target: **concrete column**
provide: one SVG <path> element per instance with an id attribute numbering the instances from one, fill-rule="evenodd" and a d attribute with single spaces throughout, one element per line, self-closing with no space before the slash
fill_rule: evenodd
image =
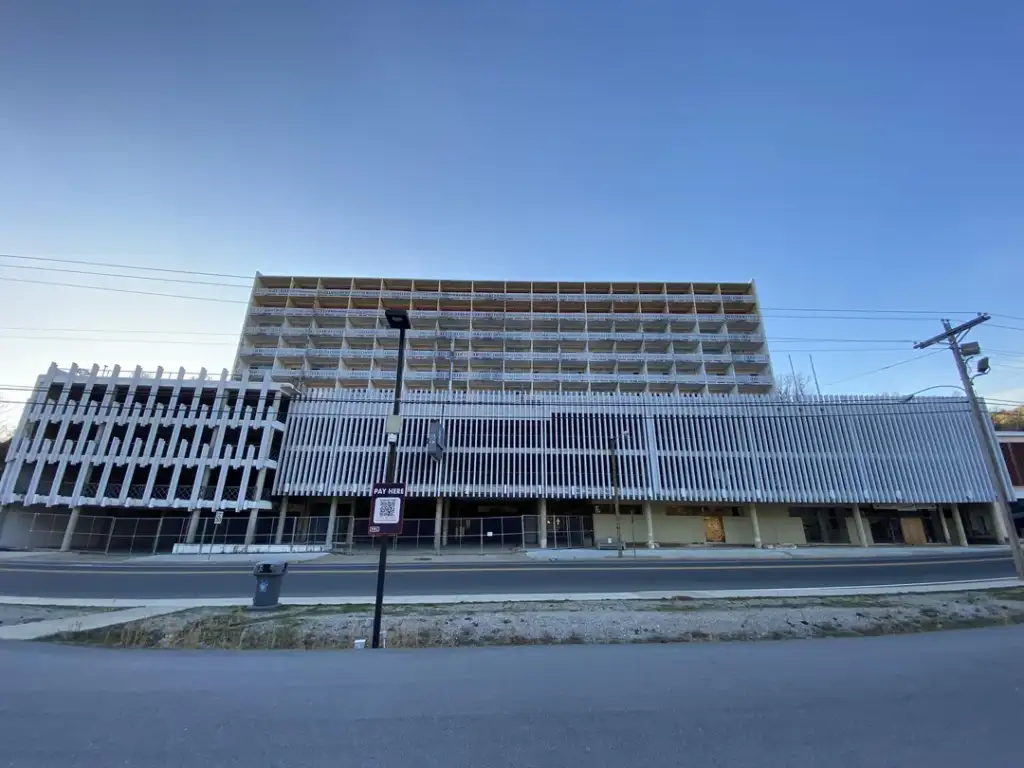
<path id="1" fill-rule="evenodd" d="M 444 501 L 443 509 L 442 532 L 442 546 L 448 546 L 449 527 L 451 500 L 446 498 Z"/>
<path id="2" fill-rule="evenodd" d="M 0 505 L 0 541 L 2 541 L 2 534 L 5 521 L 6 523 L 7 514 L 6 505 Z"/>
<path id="3" fill-rule="evenodd" d="M 989 505 L 990 512 L 993 523 L 993 528 L 996 534 L 997 542 L 1003 544 L 1008 543 L 1009 537 L 1004 518 L 998 504 L 993 503 Z"/>
<path id="4" fill-rule="evenodd" d="M 939 519 L 944 542 L 948 545 L 952 543 L 949 529 L 946 518 L 945 512 L 940 505 L 938 508 L 937 513 Z"/>
<path id="5" fill-rule="evenodd" d="M 70 550 L 73 536 L 80 514 L 80 507 L 74 507 L 71 512 L 64 534 L 61 546 L 60 551 L 65 552 Z"/>
<path id="6" fill-rule="evenodd" d="M 436 499 L 435 510 L 434 543 L 434 549 L 436 554 L 440 554 L 442 535 L 442 529 L 444 517 L 444 500 L 441 496 Z"/>
<path id="7" fill-rule="evenodd" d="M 749 513 L 752 525 L 754 545 L 755 548 L 762 548 L 762 539 L 756 505 L 750 505 L 749 509 Z"/>
<path id="8" fill-rule="evenodd" d="M 853 504 L 853 514 L 856 528 L 859 540 L 859 545 L 863 547 L 869 547 L 870 543 L 867 536 L 866 527 L 861 512 L 859 504 Z"/>
<path id="9" fill-rule="evenodd" d="M 329 548 L 333 548 L 333 544 L 335 533 L 337 513 L 338 503 L 338 497 L 332 497 L 330 507 L 326 536 L 326 546 Z"/>
<path id="10" fill-rule="evenodd" d="M 282 544 L 283 542 L 284 527 L 285 527 L 288 508 L 289 497 L 286 495 L 282 497 L 280 508 L 279 517 L 275 534 L 275 544 Z"/>
<path id="11" fill-rule="evenodd" d="M 951 510 L 954 521 L 959 546 L 967 547 L 968 543 L 963 522 L 959 508 L 957 504 L 951 505 Z"/>
<path id="12" fill-rule="evenodd" d="M 201 513 L 201 508 L 197 508 L 192 510 L 186 534 L 186 543 L 191 544 L 195 543 L 196 534 Z"/>
<path id="13" fill-rule="evenodd" d="M 817 520 L 822 537 L 822 543 L 826 544 L 830 543 L 830 536 L 827 524 L 827 521 L 825 513 L 822 509 L 817 509 L 816 514 Z"/>
<path id="14" fill-rule="evenodd" d="M 250 545 L 254 543 L 255 534 L 257 526 L 259 512 L 258 508 L 254 507 L 249 510 L 249 514 L 244 542 L 245 545 Z"/>
<path id="15" fill-rule="evenodd" d="M 652 549 L 656 547 L 654 530 L 653 525 L 653 519 L 652 510 L 650 502 L 646 501 L 643 504 L 643 511 L 646 527 L 647 548 Z"/>
<path id="16" fill-rule="evenodd" d="M 346 546 L 349 553 L 351 553 L 354 545 L 355 512 L 355 502 L 350 502 L 348 509 L 348 520 L 346 536 Z"/>
<path id="17" fill-rule="evenodd" d="M 158 525 L 155 537 L 154 537 L 152 549 L 150 554 L 156 555 L 158 551 L 158 547 L 163 525 L 164 519 L 164 513 L 162 512 L 158 522 Z"/>
<path id="18" fill-rule="evenodd" d="M 546 499 L 542 498 L 538 500 L 538 514 L 539 518 L 538 525 L 538 535 L 540 548 L 547 548 L 547 516 Z"/>

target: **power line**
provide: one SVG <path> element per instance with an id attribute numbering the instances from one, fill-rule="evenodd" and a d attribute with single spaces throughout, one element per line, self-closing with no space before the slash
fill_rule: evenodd
<path id="1" fill-rule="evenodd" d="M 6 264 L 0 263 L 0 268 L 29 270 L 67 274 L 107 277 L 122 279 L 140 280 L 191 285 L 225 287 L 239 289 L 248 289 L 249 286 L 230 283 L 209 281 L 198 281 L 156 276 L 123 274 L 82 270 L 36 266 L 19 264 Z"/>
<path id="2" fill-rule="evenodd" d="M 229 340 L 208 341 L 194 340 L 178 340 L 158 339 L 154 340 L 137 338 L 111 338 L 64 336 L 40 336 L 6 335 L 0 334 L 0 341 L 6 340 L 15 341 L 86 341 L 96 343 L 160 344 L 189 345 L 212 345 L 216 346 L 231 345 L 236 345 L 237 342 Z"/>
<path id="3" fill-rule="evenodd" d="M 825 385 L 827 387 L 835 386 L 837 384 L 877 373 L 899 366 L 921 360 L 942 351 L 941 349 L 921 355 L 906 359 L 862 373 L 857 374 L 843 378 Z"/>
<path id="4" fill-rule="evenodd" d="M 773 339 L 781 341 L 794 342 L 825 342 L 848 343 L 914 343 L 914 339 L 867 339 L 804 337 L 796 337 L 774 336 Z"/>
<path id="5" fill-rule="evenodd" d="M 67 287 L 88 289 L 157 297 L 188 299 L 219 303 L 248 304 L 246 300 L 233 300 L 215 297 L 205 297 L 189 295 L 152 292 L 121 288 L 111 287 L 86 285 L 60 282 L 51 282 L 20 278 L 4 277 L 3 281 L 35 284 L 59 287 Z"/>
<path id="6" fill-rule="evenodd" d="M 109 267 L 144 271 L 201 276 L 239 279 L 253 281 L 254 275 L 241 275 L 226 273 L 208 272 L 134 265 L 118 263 L 85 261 L 50 257 L 29 256 L 9 254 L 0 254 L 0 258 L 14 259 L 30 261 L 72 264 L 86 266 Z"/>
<path id="7" fill-rule="evenodd" d="M 236 338 L 240 335 L 236 333 L 218 332 L 164 331 L 128 328 L 112 329 L 55 328 L 23 326 L 15 327 L 0 327 L 0 331 L 59 332 L 104 333 L 134 333 L 143 334 L 205 336 L 231 336 Z"/>
<path id="8" fill-rule="evenodd" d="M 816 308 L 794 307 L 766 307 L 762 306 L 760 311 L 801 312 L 811 313 L 832 312 L 861 313 L 868 314 L 919 314 L 936 316 L 968 314 L 973 315 L 978 312 L 970 311 L 928 310 L 908 309 L 881 309 L 859 308 Z"/>

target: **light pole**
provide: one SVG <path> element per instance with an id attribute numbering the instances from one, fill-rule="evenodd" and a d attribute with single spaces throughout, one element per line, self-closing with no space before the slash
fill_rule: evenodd
<path id="1" fill-rule="evenodd" d="M 628 433 L 624 431 L 619 434 L 609 437 L 608 441 L 613 491 L 613 499 L 616 534 L 617 557 L 623 557 L 623 545 L 621 531 L 620 502 L 621 498 L 618 461 L 618 441 Z"/>
<path id="2" fill-rule="evenodd" d="M 411 328 L 408 311 L 400 309 L 386 309 L 384 315 L 390 328 L 399 330 L 397 369 L 392 415 L 398 417 L 400 412 L 403 378 L 406 331 Z M 371 647 L 375 649 L 380 647 L 380 635 L 382 615 L 382 607 L 389 535 L 384 535 L 381 540 L 376 588 L 376 593 Z M 397 448 L 399 433 L 388 433 L 388 448 L 384 482 L 388 484 L 394 483 Z"/>
<path id="3" fill-rule="evenodd" d="M 437 445 L 436 461 L 437 469 L 435 488 L 435 496 L 439 505 L 443 504 L 440 497 L 445 445 Z M 435 554 L 440 555 L 442 542 L 442 531 L 444 510 L 440 505 L 438 508 L 441 518 L 435 516 L 434 544 Z M 453 337 L 450 343 L 448 381 L 448 399 L 452 397 L 453 387 L 453 379 L 455 356 L 455 340 Z M 444 423 L 446 400 L 442 400 L 437 430 L 437 437 L 447 442 Z"/>
<path id="4" fill-rule="evenodd" d="M 943 319 L 944 332 L 930 339 L 915 344 L 914 349 L 923 349 L 939 342 L 946 342 L 952 352 L 964 390 L 969 401 L 978 437 L 983 447 L 990 479 L 996 494 L 997 505 L 1005 527 L 1018 578 L 1024 579 L 1024 558 L 1012 513 L 1011 504 L 1004 477 L 1004 468 L 991 435 L 991 425 L 979 404 L 965 358 L 980 354 L 980 347 L 975 341 L 961 346 L 960 337 L 972 328 L 991 319 L 987 313 L 954 327 L 947 319 Z M 978 376 L 989 371 L 987 358 L 981 358 L 978 365 Z"/>

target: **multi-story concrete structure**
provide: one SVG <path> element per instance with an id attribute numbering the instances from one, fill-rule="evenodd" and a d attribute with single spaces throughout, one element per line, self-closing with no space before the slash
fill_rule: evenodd
<path id="1" fill-rule="evenodd" d="M 129 517 L 143 515 L 155 523 L 166 514 L 188 515 L 188 525 L 180 532 L 182 540 L 194 540 L 201 514 L 245 513 L 254 534 L 260 510 L 271 510 L 271 493 L 282 445 L 289 398 L 281 386 L 270 381 L 233 380 L 225 369 L 217 379 L 204 371 L 189 377 L 182 368 L 173 376 L 137 369 L 123 375 L 119 367 L 101 376 L 99 366 L 61 370 L 54 364 L 37 381 L 9 451 L 0 485 L 0 505 L 10 505 L 3 525 L 7 545 L 18 545 L 30 524 L 25 510 L 38 508 L 70 511 L 67 523 L 49 527 L 50 545 L 62 544 L 63 548 L 111 535 L 115 529 L 113 512 Z M 100 529 L 91 523 L 86 531 L 76 529 L 82 509 L 107 520 Z"/>
<path id="2" fill-rule="evenodd" d="M 413 391 L 405 393 L 396 477 L 408 487 L 406 526 L 399 547 L 592 546 L 613 539 L 648 547 L 697 544 L 914 543 L 1006 540 L 1004 522 L 993 512 L 994 497 L 966 400 L 951 398 L 816 398 L 794 401 L 761 396 L 673 397 L 645 394 L 590 394 Z M 34 392 L 9 451 L 0 489 L 0 545 L 103 549 L 195 551 L 204 542 L 219 546 L 305 549 L 366 544 L 371 485 L 382 477 L 387 443 L 383 428 L 393 393 L 377 389 L 312 388 L 299 392 L 269 379 L 163 376 L 162 371 L 100 376 L 98 371 L 51 367 Z M 427 435 L 432 421 L 444 421 L 448 449 L 439 465 L 427 456 Z M 617 533 L 613 511 L 615 466 L 625 523 Z"/>
<path id="3" fill-rule="evenodd" d="M 527 283 L 256 276 L 234 367 L 219 376 L 153 373 L 52 368 L 40 378 L 13 441 L 0 482 L 0 545 L 143 550 L 193 549 L 205 542 L 230 547 L 298 548 L 366 545 L 371 487 L 384 476 L 385 420 L 393 401 L 399 336 L 384 320 L 385 309 L 405 309 L 410 317 L 396 478 L 408 486 L 406 526 L 398 546 L 593 546 L 617 537 L 634 545 L 850 543 L 854 544 L 1001 541 L 1007 538 L 966 400 L 954 398 L 807 398 L 794 401 L 776 397 L 753 284 L 635 283 Z M 447 447 L 439 464 L 427 455 L 433 422 L 443 423 Z M 612 513 L 616 474 L 625 524 L 617 532 Z"/>
<path id="4" fill-rule="evenodd" d="M 523 392 L 615 392 L 704 394 L 769 393 L 773 388 L 773 377 L 753 283 L 524 282 L 271 276 L 256 276 L 234 367 L 235 374 L 270 372 L 274 379 L 307 385 L 361 389 L 394 388 L 398 341 L 382 319 L 385 308 L 407 309 L 414 328 L 409 334 L 404 388 L 411 390 L 448 389 L 451 369 L 453 390 Z"/>

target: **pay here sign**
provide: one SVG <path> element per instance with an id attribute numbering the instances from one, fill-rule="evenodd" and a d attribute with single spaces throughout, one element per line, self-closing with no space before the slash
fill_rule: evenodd
<path id="1" fill-rule="evenodd" d="M 402 483 L 378 483 L 373 486 L 371 499 L 372 503 L 371 518 L 369 528 L 369 535 L 393 535 L 401 533 L 404 507 L 404 500 L 406 493 L 406 486 Z"/>

